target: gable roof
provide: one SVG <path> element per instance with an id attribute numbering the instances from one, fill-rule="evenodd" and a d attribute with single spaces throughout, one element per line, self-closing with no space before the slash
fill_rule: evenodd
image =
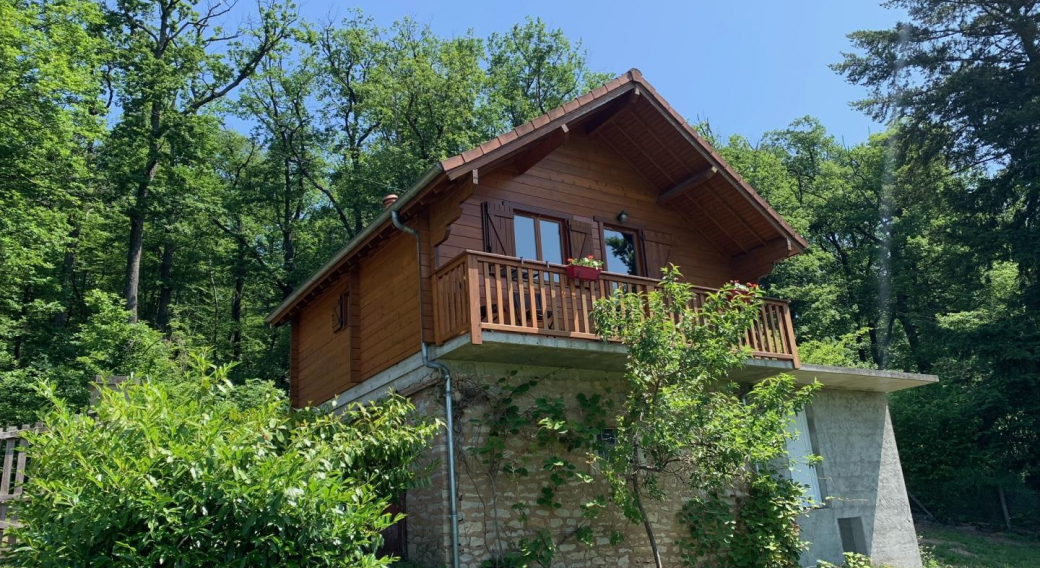
<path id="1" fill-rule="evenodd" d="M 653 187 L 659 191 L 659 202 L 676 207 L 706 239 L 729 257 L 753 256 L 762 249 L 775 250 L 778 242 L 784 245 L 788 255 L 805 249 L 809 245 L 657 92 L 643 77 L 639 69 L 631 69 L 613 80 L 526 123 L 460 154 L 442 160 L 431 168 L 327 263 L 291 294 L 266 319 L 269 324 L 278 325 L 343 272 L 351 258 L 389 229 L 391 212 L 399 211 L 402 215 L 433 189 L 475 172 L 480 168 L 491 168 L 515 160 L 524 153 L 538 153 L 540 147 L 554 148 L 553 141 L 570 130 L 582 128 L 588 136 L 597 138 L 621 156 Z"/>

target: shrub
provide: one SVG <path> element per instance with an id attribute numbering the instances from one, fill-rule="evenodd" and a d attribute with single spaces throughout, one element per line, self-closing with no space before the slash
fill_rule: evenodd
<path id="1" fill-rule="evenodd" d="M 380 403 L 353 407 L 340 417 L 314 410 L 292 412 L 276 388 L 258 383 L 239 388 L 226 381 L 227 370 L 198 361 L 186 375 L 174 380 L 151 381 L 104 393 L 93 414 L 78 414 L 45 386 L 44 394 L 54 406 L 45 419 L 48 430 L 31 436 L 32 450 L 26 494 L 32 499 L 19 504 L 16 513 L 24 525 L 13 533 L 18 542 L 9 559 L 13 566 L 56 567 L 217 567 L 316 566 L 369 568 L 387 565 L 391 560 L 376 558 L 381 531 L 400 519 L 385 511 L 391 499 L 415 480 L 413 462 L 436 431 L 437 424 L 413 420 L 413 407 L 404 399 L 393 395 Z"/>

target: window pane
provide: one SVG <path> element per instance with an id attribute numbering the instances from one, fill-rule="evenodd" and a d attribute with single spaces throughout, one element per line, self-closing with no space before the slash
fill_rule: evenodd
<path id="1" fill-rule="evenodd" d="M 562 256 L 561 225 L 557 222 L 543 219 L 539 219 L 539 225 L 541 236 L 542 260 L 554 263 L 561 264 L 563 260 Z"/>
<path id="2" fill-rule="evenodd" d="M 787 433 L 789 437 L 787 441 L 787 452 L 790 459 L 794 462 L 791 466 L 790 471 L 791 479 L 803 486 L 805 491 L 804 500 L 807 505 L 823 503 L 817 474 L 814 466 L 808 462 L 812 452 L 811 434 L 809 430 L 807 418 L 804 411 L 799 411 L 787 426 Z"/>
<path id="3" fill-rule="evenodd" d="M 607 228 L 609 229 L 604 229 L 606 256 L 606 269 L 611 272 L 634 275 L 638 275 L 638 264 L 636 252 L 635 234 L 627 233 Z"/>
<path id="4" fill-rule="evenodd" d="M 536 259 L 537 255 L 535 236 L 534 219 L 519 215 L 514 216 L 514 229 L 516 256 L 523 258 Z"/>

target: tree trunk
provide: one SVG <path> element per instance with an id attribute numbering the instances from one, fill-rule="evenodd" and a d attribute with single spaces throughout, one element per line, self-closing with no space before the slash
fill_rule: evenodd
<path id="1" fill-rule="evenodd" d="M 156 325 L 163 333 L 169 333 L 172 316 L 171 310 L 172 294 L 173 289 L 172 284 L 172 272 L 175 246 L 168 241 L 163 246 L 159 275 L 160 287 L 160 291 L 156 316 Z"/>
<path id="2" fill-rule="evenodd" d="M 135 202 L 129 212 L 131 224 L 129 238 L 124 292 L 123 294 L 131 323 L 138 322 L 138 294 L 140 278 L 140 267 L 144 238 L 144 227 L 151 185 L 158 171 L 159 141 L 161 134 L 161 107 L 156 101 L 151 104 L 148 161 L 138 184 Z"/>
<path id="3" fill-rule="evenodd" d="M 72 310 L 72 292 L 75 275 L 76 252 L 81 231 L 81 225 L 77 223 L 69 234 L 69 241 L 63 262 L 62 270 L 61 291 L 61 301 L 65 303 L 65 309 L 54 316 L 53 321 L 53 325 L 58 328 L 62 328 L 66 326 L 69 320 Z"/>
<path id="4" fill-rule="evenodd" d="M 663 565 L 652 525 L 648 517 L 642 501 L 638 473 L 634 473 L 629 478 L 635 502 L 641 516 L 648 540 L 654 559 L 656 568 L 663 568 Z"/>
<path id="5" fill-rule="evenodd" d="M 232 360 L 238 362 L 242 360 L 242 352 L 241 341 L 242 337 L 241 322 L 242 300 L 244 290 L 245 270 L 245 253 L 244 246 L 239 242 L 237 248 L 235 263 L 235 269 L 234 284 L 231 308 L 232 330 L 231 340 L 232 348 Z M 242 221 L 239 217 L 236 221 L 236 231 L 242 232 Z"/>

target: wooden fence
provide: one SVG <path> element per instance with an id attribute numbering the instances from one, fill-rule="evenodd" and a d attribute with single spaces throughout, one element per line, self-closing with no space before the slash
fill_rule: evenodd
<path id="1" fill-rule="evenodd" d="M 34 426 L 24 425 L 20 427 L 12 426 L 0 432 L 0 445 L 3 449 L 3 458 L 2 477 L 0 477 L 0 546 L 5 548 L 11 544 L 10 540 L 6 531 L 17 523 L 10 513 L 10 508 L 13 502 L 23 498 L 23 487 L 28 456 L 26 450 L 28 443 L 23 434 L 29 430 L 37 431 L 43 426 L 38 424 Z"/>

